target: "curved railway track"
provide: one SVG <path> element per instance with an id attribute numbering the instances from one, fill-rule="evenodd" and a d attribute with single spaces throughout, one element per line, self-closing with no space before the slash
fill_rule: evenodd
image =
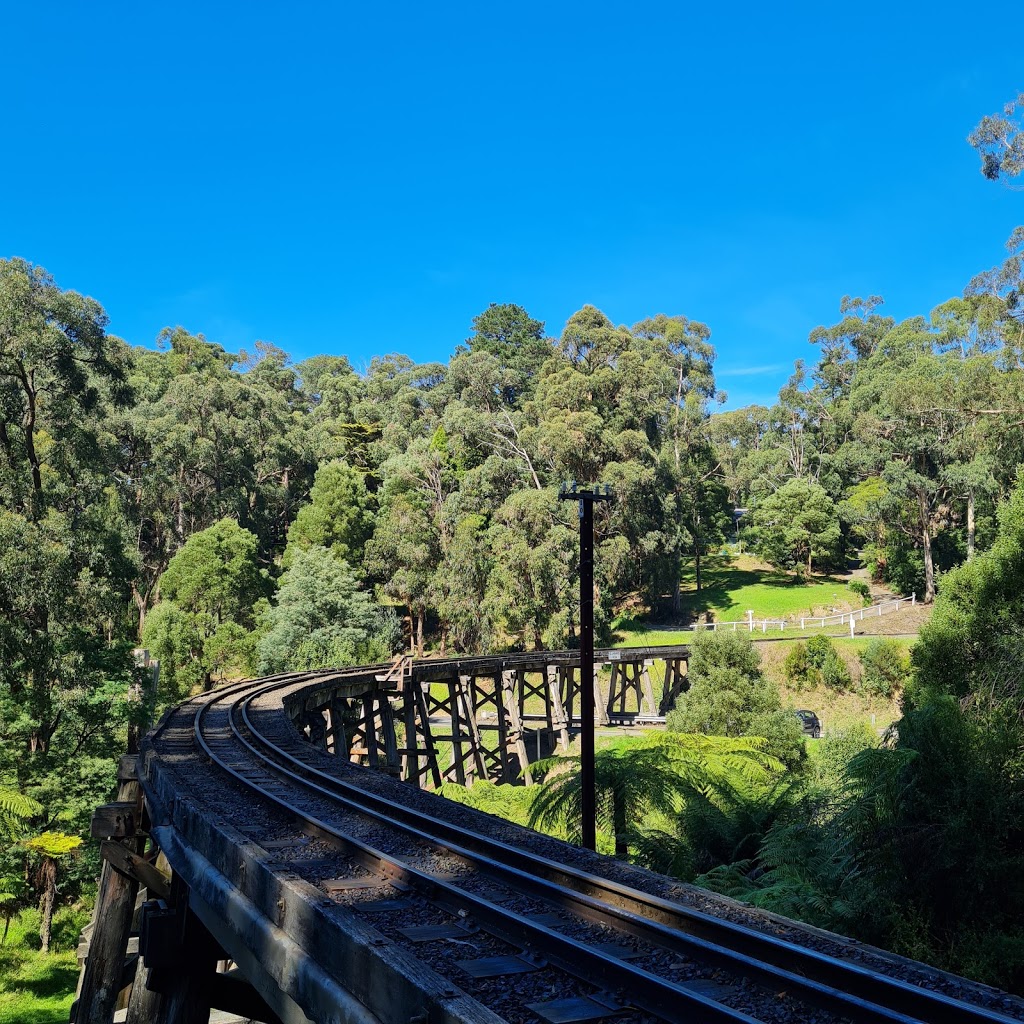
<path id="1" fill-rule="evenodd" d="M 194 745 L 254 801 L 268 801 L 290 826 L 283 838 L 261 839 L 286 870 L 296 871 L 335 900 L 372 916 L 373 924 L 407 946 L 455 985 L 477 979 L 483 1001 L 496 990 L 498 1015 L 517 1020 L 588 1020 L 608 1016 L 638 1020 L 730 1022 L 832 1020 L 966 1024 L 1020 1019 L 751 928 L 607 879 L 382 796 L 351 782 L 359 773 L 325 771 L 294 729 L 286 742 L 280 737 L 284 698 L 324 674 L 303 673 L 258 680 L 214 692 L 196 708 L 191 725 Z M 159 749 L 163 723 L 151 742 Z M 485 954 L 467 959 L 466 950 Z"/>

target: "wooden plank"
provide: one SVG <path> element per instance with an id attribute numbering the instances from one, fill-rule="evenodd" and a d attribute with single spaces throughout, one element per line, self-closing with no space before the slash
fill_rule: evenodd
<path id="1" fill-rule="evenodd" d="M 137 754 L 128 754 L 123 756 L 119 759 L 118 772 L 118 782 L 138 781 L 138 763 L 139 759 Z"/>
<path id="2" fill-rule="evenodd" d="M 105 839 L 135 837 L 139 829 L 139 814 L 136 800 L 120 801 L 100 806 L 95 809 L 91 821 L 90 833 L 93 838 Z"/>
<path id="3" fill-rule="evenodd" d="M 170 889 L 169 879 L 165 876 L 152 864 L 137 853 L 117 841 L 106 840 L 101 843 L 100 852 L 104 861 L 112 865 L 114 869 L 147 889 L 151 898 L 169 899 Z"/>

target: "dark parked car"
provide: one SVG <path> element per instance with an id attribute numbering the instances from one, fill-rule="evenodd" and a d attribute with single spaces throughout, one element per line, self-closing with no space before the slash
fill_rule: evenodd
<path id="1" fill-rule="evenodd" d="M 821 723 L 817 715 L 811 710 L 802 709 L 795 712 L 795 714 L 800 721 L 804 735 L 814 738 L 821 738 Z"/>

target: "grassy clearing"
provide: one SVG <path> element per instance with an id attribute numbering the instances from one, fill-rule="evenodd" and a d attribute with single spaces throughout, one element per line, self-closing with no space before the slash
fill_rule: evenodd
<path id="1" fill-rule="evenodd" d="M 881 732 L 899 717 L 899 701 L 864 695 L 855 690 L 861 674 L 859 655 L 876 635 L 915 634 L 931 614 L 931 608 L 919 605 L 886 615 L 855 622 L 855 637 L 844 636 L 845 627 L 790 628 L 749 634 L 761 653 L 764 675 L 778 687 L 784 703 L 816 711 L 827 730 L 846 728 L 857 723 L 866 723 Z M 861 599 L 840 579 L 821 579 L 804 582 L 767 568 L 748 556 L 718 556 L 710 561 L 698 608 L 692 573 L 684 581 L 686 600 L 692 611 L 712 611 L 714 620 L 743 619 L 747 609 L 752 609 L 756 617 L 818 615 L 861 607 Z M 848 692 L 838 693 L 823 687 L 798 691 L 789 687 L 782 667 L 794 644 L 815 634 L 829 635 L 848 667 L 854 684 Z M 693 631 L 662 628 L 624 618 L 615 628 L 615 647 L 634 647 L 690 643 L 693 638 Z M 909 649 L 914 640 L 907 638 L 899 640 Z M 656 693 L 660 690 L 660 678 L 654 680 Z"/>
<path id="2" fill-rule="evenodd" d="M 863 603 L 859 595 L 850 590 L 846 579 L 838 576 L 800 577 L 771 568 L 752 556 L 739 554 L 708 556 L 702 564 L 702 590 L 697 594 L 694 566 L 690 563 L 684 567 L 681 583 L 684 610 L 695 616 L 705 614 L 717 621 L 745 620 L 748 611 L 753 611 L 755 618 L 824 615 L 860 608 Z"/>
<path id="3" fill-rule="evenodd" d="M 0 947 L 0 1024 L 64 1024 L 68 1019 L 78 975 L 78 967 L 74 948 L 43 954 L 38 949 L 38 914 L 27 913 L 12 922 L 6 944 Z"/>

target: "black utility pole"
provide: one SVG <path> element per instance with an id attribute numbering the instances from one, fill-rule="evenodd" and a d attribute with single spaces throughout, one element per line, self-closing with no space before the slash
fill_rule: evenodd
<path id="1" fill-rule="evenodd" d="M 578 500 L 580 525 L 580 634 L 581 762 L 582 845 L 592 850 L 596 849 L 595 727 L 594 720 L 594 656 L 593 573 L 594 565 L 593 542 L 593 502 L 598 501 L 611 501 L 613 496 L 609 485 L 599 485 L 590 490 L 577 488 L 577 482 L 573 481 L 560 487 L 559 498 L 563 500 Z"/>

